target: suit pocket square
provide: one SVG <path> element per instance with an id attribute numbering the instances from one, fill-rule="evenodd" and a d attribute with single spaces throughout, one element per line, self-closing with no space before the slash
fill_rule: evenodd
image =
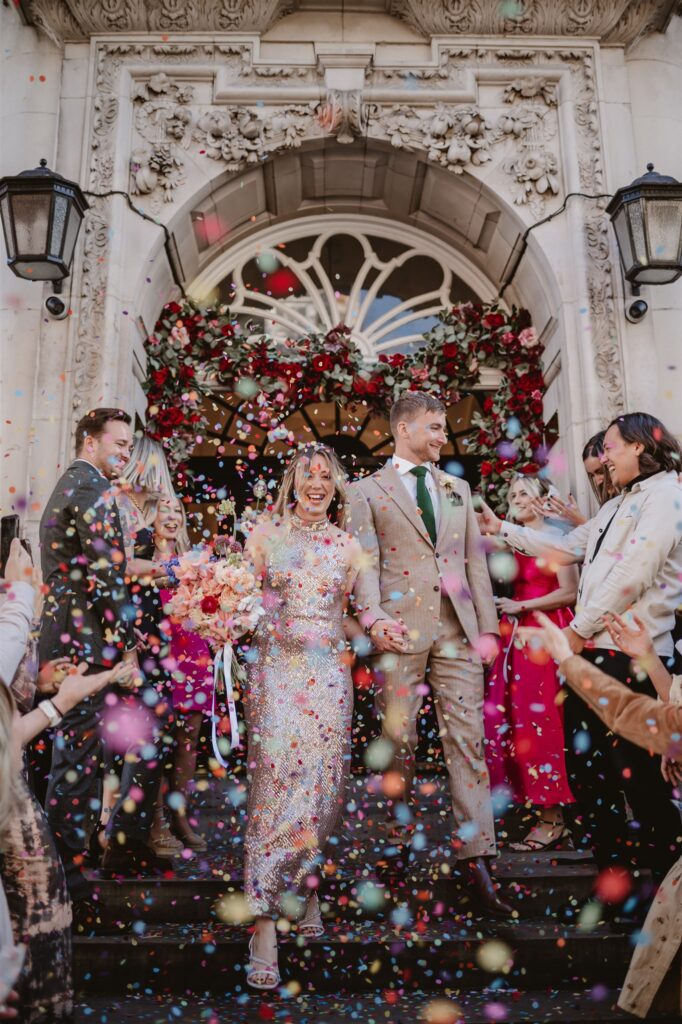
<path id="1" fill-rule="evenodd" d="M 452 492 L 447 495 L 449 502 L 455 507 L 463 505 L 463 499 L 459 494 Z"/>

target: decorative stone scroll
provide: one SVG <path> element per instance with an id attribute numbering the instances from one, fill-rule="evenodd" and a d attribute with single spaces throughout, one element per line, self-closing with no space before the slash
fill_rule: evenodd
<path id="1" fill-rule="evenodd" d="M 644 35 L 662 29 L 677 4 L 675 0 L 512 0 L 502 3 L 498 0 L 392 0 L 386 5 L 390 14 L 405 21 L 421 34 L 515 36 L 556 36 L 591 37 L 607 43 L 629 45 Z M 27 0 L 23 5 L 33 23 L 58 42 L 87 40 L 91 35 L 115 32 L 266 32 L 276 21 L 300 8 L 299 0 Z M 342 0 L 337 0 L 337 8 L 342 9 Z"/>

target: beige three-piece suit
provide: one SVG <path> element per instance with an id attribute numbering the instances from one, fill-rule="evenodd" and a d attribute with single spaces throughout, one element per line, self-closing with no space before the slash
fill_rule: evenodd
<path id="1" fill-rule="evenodd" d="M 438 470 L 432 470 L 436 502 L 437 540 L 433 545 L 415 501 L 391 461 L 373 475 L 353 483 L 349 489 L 347 528 L 359 539 L 366 557 L 354 590 L 360 620 L 367 630 L 376 620 L 389 617 L 407 626 L 410 650 L 404 654 L 384 654 L 375 656 L 385 680 L 377 692 L 377 706 L 382 722 L 382 735 L 394 744 L 394 767 L 405 780 L 406 801 L 411 791 L 417 735 L 417 717 L 422 704 L 425 679 L 432 687 L 448 772 L 455 825 L 455 845 L 459 860 L 496 853 L 489 780 L 483 748 L 483 668 L 475 646 L 480 633 L 499 633 L 486 559 L 467 483 Z"/>

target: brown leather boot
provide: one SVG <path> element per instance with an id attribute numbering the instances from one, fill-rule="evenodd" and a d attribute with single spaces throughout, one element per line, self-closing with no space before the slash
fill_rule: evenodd
<path id="1" fill-rule="evenodd" d="M 481 910 L 486 914 L 501 918 L 513 916 L 513 907 L 498 895 L 484 857 L 479 857 L 459 862 L 458 867 L 467 890 Z"/>

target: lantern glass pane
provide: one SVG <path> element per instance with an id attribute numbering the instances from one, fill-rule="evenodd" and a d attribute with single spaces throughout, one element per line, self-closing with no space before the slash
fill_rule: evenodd
<path id="1" fill-rule="evenodd" d="M 16 194 L 11 197 L 18 256 L 27 255 L 35 256 L 47 253 L 49 216 L 52 197 L 51 191 L 31 194 Z"/>
<path id="2" fill-rule="evenodd" d="M 660 262 L 675 263 L 679 260 L 681 246 L 680 241 L 682 230 L 682 200 L 647 199 L 647 213 L 650 261 L 654 263 Z"/>
<path id="3" fill-rule="evenodd" d="M 627 212 L 629 217 L 631 238 L 634 251 L 634 258 L 633 262 L 644 265 L 648 265 L 649 257 L 647 245 L 647 238 L 644 224 L 642 199 L 627 204 Z"/>
<path id="4" fill-rule="evenodd" d="M 76 241 L 82 219 L 82 215 L 73 202 L 70 207 L 62 258 L 65 265 L 70 268 Z"/>
<path id="5" fill-rule="evenodd" d="M 13 259 L 15 254 L 14 245 L 14 238 L 12 230 L 11 218 L 10 214 L 9 195 L 4 195 L 0 203 L 7 254 L 9 259 Z"/>
<path id="6" fill-rule="evenodd" d="M 49 254 L 58 258 L 61 254 L 69 205 L 69 199 L 63 195 L 55 195 Z"/>
<path id="7" fill-rule="evenodd" d="M 640 269 L 632 280 L 638 284 L 655 284 L 653 285 L 673 283 L 680 275 L 680 270 L 669 266 L 665 267 L 651 266 Z"/>
<path id="8" fill-rule="evenodd" d="M 612 222 L 616 234 L 621 256 L 622 263 L 626 271 L 633 265 L 633 252 L 630 235 L 630 227 L 627 206 L 622 206 L 615 215 Z"/>
<path id="9" fill-rule="evenodd" d="M 39 281 L 44 281 L 59 280 L 65 277 L 59 264 L 43 259 L 32 260 L 18 260 L 14 265 L 14 269 L 18 276 L 22 277 L 28 280 Z"/>

